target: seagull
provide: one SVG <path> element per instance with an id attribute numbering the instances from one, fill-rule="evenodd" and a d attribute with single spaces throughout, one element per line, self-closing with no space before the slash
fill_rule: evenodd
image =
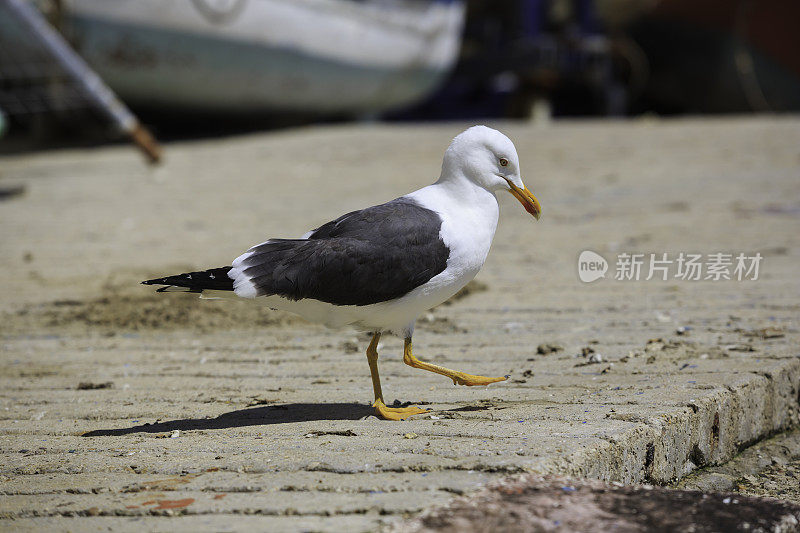
<path id="1" fill-rule="evenodd" d="M 378 343 L 383 333 L 393 333 L 404 337 L 404 362 L 409 366 L 447 376 L 457 385 L 478 386 L 504 381 L 510 376 L 486 377 L 453 370 L 418 359 L 412 352 L 412 337 L 417 316 L 450 298 L 476 276 L 488 255 L 500 214 L 496 192 L 508 190 L 537 221 L 541 210 L 538 200 L 523 184 L 517 151 L 511 140 L 500 132 L 484 126 L 474 126 L 457 135 L 445 151 L 440 177 L 435 183 L 380 205 L 350 212 L 295 239 L 273 238 L 250 248 L 228 266 L 143 281 L 146 285 L 161 285 L 158 292 L 173 291 L 195 292 L 206 298 L 228 297 L 259 300 L 270 308 L 288 311 L 333 328 L 348 326 L 373 334 L 366 352 L 375 398 L 373 406 L 379 418 L 399 421 L 428 411 L 415 406 L 392 408 L 385 405 L 378 369 Z"/>

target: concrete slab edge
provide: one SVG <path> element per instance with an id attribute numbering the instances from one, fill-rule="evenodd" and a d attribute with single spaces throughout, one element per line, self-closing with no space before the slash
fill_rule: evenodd
<path id="1" fill-rule="evenodd" d="M 721 386 L 682 406 L 676 406 L 674 414 L 650 418 L 628 432 L 607 440 L 607 445 L 578 452 L 558 460 L 543 472 L 537 469 L 537 473 L 549 473 L 621 482 L 626 484 L 639 483 L 665 484 L 678 479 L 701 467 L 722 464 L 730 460 L 743 449 L 775 433 L 792 427 L 800 422 L 800 356 L 778 362 L 763 372 L 743 374 L 735 385 Z"/>

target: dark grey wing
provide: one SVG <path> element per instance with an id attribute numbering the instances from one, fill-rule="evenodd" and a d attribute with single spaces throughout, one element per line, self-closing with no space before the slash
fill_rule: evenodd
<path id="1" fill-rule="evenodd" d="M 446 268 L 449 251 L 440 237 L 441 220 L 436 213 L 404 198 L 381 205 L 350 213 L 318 228 L 307 239 L 289 240 L 272 240 L 253 248 L 248 256 L 243 259 L 239 267 L 255 286 L 258 295 L 277 295 L 294 300 L 309 298 L 337 305 L 367 305 L 398 298 L 430 280 Z"/>

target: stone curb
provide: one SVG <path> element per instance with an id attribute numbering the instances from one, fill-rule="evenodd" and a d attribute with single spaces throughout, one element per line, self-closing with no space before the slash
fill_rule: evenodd
<path id="1" fill-rule="evenodd" d="M 550 472 L 574 476 L 629 483 L 649 483 L 664 484 L 678 479 L 703 466 L 720 465 L 730 460 L 743 449 L 768 436 L 797 424 L 800 411 L 800 357 L 777 363 L 771 370 L 756 374 L 745 374 L 737 384 L 708 395 L 687 405 L 682 411 L 672 415 L 644 420 L 645 424 L 608 441 L 607 445 L 599 449 L 581 451 L 566 458 Z"/>

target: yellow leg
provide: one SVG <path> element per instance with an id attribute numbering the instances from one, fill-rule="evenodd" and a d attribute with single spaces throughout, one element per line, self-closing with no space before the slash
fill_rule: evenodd
<path id="1" fill-rule="evenodd" d="M 403 420 L 417 414 L 423 414 L 428 412 L 416 406 L 411 406 L 403 408 L 390 408 L 385 405 L 383 398 L 377 364 L 378 356 L 377 347 L 381 334 L 375 332 L 366 353 L 371 373 L 375 398 L 373 406 L 376 410 L 378 416 L 388 420 Z"/>
<path id="2" fill-rule="evenodd" d="M 405 339 L 404 354 L 404 361 L 407 365 L 443 375 L 453 380 L 453 384 L 471 386 L 487 385 L 493 383 L 507 380 L 510 376 L 498 377 L 487 377 L 468 374 L 461 372 L 448 369 L 441 366 L 421 361 L 412 355 L 412 342 L 410 337 Z"/>

